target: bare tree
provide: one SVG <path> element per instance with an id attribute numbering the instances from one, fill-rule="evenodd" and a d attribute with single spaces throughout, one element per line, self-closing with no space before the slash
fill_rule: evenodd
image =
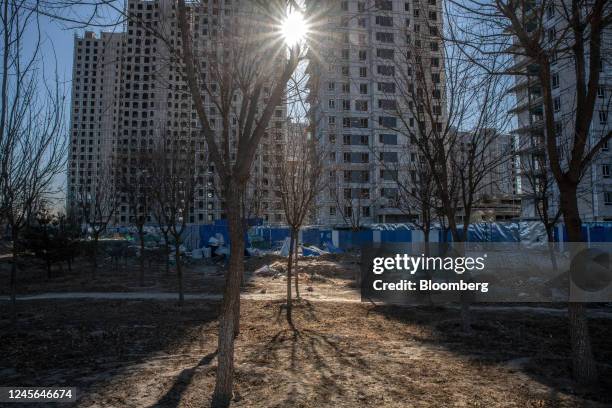
<path id="1" fill-rule="evenodd" d="M 92 275 L 95 276 L 95 272 L 98 267 L 98 262 L 99 242 L 100 238 L 114 219 L 117 210 L 119 206 L 119 193 L 117 184 L 112 174 L 112 157 L 104 164 L 99 169 L 96 176 L 96 181 L 92 187 L 81 186 L 75 193 L 74 202 L 77 208 L 82 225 L 84 225 L 88 233 L 91 229 L 91 255 L 93 264 Z"/>
<path id="2" fill-rule="evenodd" d="M 139 276 L 140 285 L 144 287 L 144 277 L 145 273 L 144 260 L 145 256 L 144 227 L 152 211 L 153 191 L 156 187 L 152 182 L 151 173 L 151 167 L 156 165 L 151 161 L 152 156 L 146 148 L 141 148 L 140 151 L 132 152 L 122 160 L 124 164 L 119 176 L 119 188 L 122 195 L 126 197 L 130 212 L 129 221 L 136 227 L 140 243 Z"/>
<path id="3" fill-rule="evenodd" d="M 289 133 L 283 157 L 278 164 L 276 181 L 279 189 L 286 220 L 290 228 L 289 251 L 287 265 L 287 297 L 286 314 L 289 325 L 293 326 L 292 315 L 292 269 L 299 231 L 311 210 L 317 194 L 322 190 L 323 184 L 322 172 L 323 168 L 323 158 L 314 139 L 306 132 L 307 128 L 305 124 L 293 123 L 289 127 Z M 299 298 L 299 273 L 295 275 L 295 288 L 297 297 Z"/>
<path id="4" fill-rule="evenodd" d="M 11 269 L 10 288 L 14 320 L 15 314 L 16 277 L 19 252 L 19 234 L 45 202 L 56 191 L 55 178 L 65 169 L 66 141 L 64 135 L 64 94 L 57 77 L 48 79 L 41 73 L 44 69 L 40 51 L 42 47 L 38 15 L 25 7 L 22 2 L 2 1 L 0 5 L 0 15 L 2 35 L 2 65 L 0 79 L 0 220 L 4 220 L 10 228 L 13 245 L 13 261 Z M 31 52 L 26 52 L 26 44 L 33 47 Z"/>
<path id="5" fill-rule="evenodd" d="M 187 6 L 183 0 L 178 0 L 178 25 L 181 36 L 181 60 L 187 85 L 201 126 L 201 133 L 207 144 L 210 158 L 218 172 L 228 220 L 231 245 L 231 251 L 220 317 L 217 378 L 213 400 L 213 406 L 228 406 L 232 396 L 234 339 L 238 332 L 240 298 L 239 294 L 241 278 L 243 273 L 244 239 L 241 205 L 242 197 L 249 178 L 249 173 L 260 142 L 266 132 L 277 107 L 282 104 L 288 82 L 301 59 L 302 47 L 296 45 L 287 49 L 279 32 L 281 21 L 287 14 L 288 2 L 283 0 L 268 2 L 255 1 L 240 5 L 242 9 L 234 17 L 234 24 L 226 25 L 212 48 L 208 50 L 194 47 L 193 26 L 198 4 Z M 205 101 L 211 102 L 218 110 L 221 117 L 219 130 L 212 128 Z M 202 66 L 203 61 L 207 62 L 207 67 Z M 214 90 L 210 83 L 215 83 Z"/>
<path id="6" fill-rule="evenodd" d="M 582 0 L 544 1 L 535 3 L 523 0 L 499 0 L 488 3 L 471 0 L 466 2 L 448 2 L 462 19 L 455 40 L 462 50 L 479 51 L 473 63 L 479 64 L 501 55 L 507 55 L 507 64 L 490 71 L 495 74 L 515 75 L 519 77 L 537 79 L 541 100 L 542 114 L 537 120 L 542 129 L 548 164 L 559 191 L 561 213 L 571 242 L 582 242 L 581 228 L 582 224 L 578 202 L 578 189 L 584 174 L 599 151 L 612 137 L 612 132 L 607 124 L 609 101 L 599 104 L 600 128 L 596 131 L 592 120 L 597 108 L 601 73 L 604 67 L 604 33 L 612 22 L 612 8 L 607 0 L 586 1 Z M 596 364 L 593 358 L 584 303 L 571 302 L 568 306 L 574 377 L 581 383 L 593 383 L 598 377 Z M 553 74 L 555 64 L 564 64 L 566 72 L 571 73 L 572 86 L 568 96 L 571 109 L 564 117 L 560 132 L 556 132 L 555 101 L 553 90 L 558 80 Z"/>
<path id="7" fill-rule="evenodd" d="M 182 307 L 184 301 L 183 282 L 183 273 L 181 259 L 181 251 L 182 237 L 193 209 L 193 202 L 198 181 L 198 174 L 192 163 L 195 152 L 191 148 L 187 140 L 171 138 L 170 136 L 165 136 L 160 140 L 152 157 L 150 171 L 150 180 L 155 186 L 152 193 L 156 208 L 155 213 L 159 217 L 158 221 L 162 228 L 174 239 L 176 268 L 177 274 L 179 299 L 179 303 Z"/>
<path id="8" fill-rule="evenodd" d="M 561 217 L 561 210 L 559 204 L 555 199 L 554 189 L 556 184 L 552 176 L 548 170 L 547 159 L 541 138 L 530 138 L 519 145 L 519 153 L 523 156 L 519 158 L 520 162 L 521 178 L 525 191 L 523 195 L 523 199 L 532 203 L 536 215 L 544 227 L 546 233 L 548 250 L 552 265 L 554 270 L 557 271 L 557 262 L 554 250 L 554 229 Z"/>
<path id="9" fill-rule="evenodd" d="M 403 135 L 413 158 L 413 165 L 424 165 L 433 182 L 435 197 L 454 242 L 462 242 L 467 239 L 473 206 L 490 179 L 489 175 L 512 157 L 510 150 L 499 154 L 491 154 L 498 132 L 507 126 L 507 93 L 510 83 L 506 77 L 490 75 L 489 71 L 475 64 L 458 48 L 446 40 L 455 23 L 450 16 L 445 16 L 444 32 L 440 32 L 438 24 L 430 25 L 426 19 L 424 26 L 414 27 L 413 33 L 408 34 L 408 46 L 392 47 L 380 55 L 387 63 L 378 67 L 379 73 L 388 76 L 388 81 L 379 84 L 379 89 L 389 97 L 378 102 L 389 116 L 380 119 L 379 126 L 384 129 L 391 129 Z M 469 332 L 470 326 L 467 304 L 462 302 L 463 329 Z M 494 68 L 502 62 L 501 58 L 488 60 L 489 66 Z M 413 189 L 419 185 L 416 176 L 413 183 Z M 464 219 L 461 229 L 458 223 L 460 216 Z M 385 152 L 383 148 L 381 159 L 390 154 Z"/>

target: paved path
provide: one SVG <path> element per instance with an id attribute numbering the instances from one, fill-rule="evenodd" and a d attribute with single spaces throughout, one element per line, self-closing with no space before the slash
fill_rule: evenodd
<path id="1" fill-rule="evenodd" d="M 66 292 L 62 293 L 46 293 L 30 295 L 22 295 L 17 297 L 17 301 L 60 300 L 75 299 L 100 300 L 177 300 L 179 294 L 171 292 Z M 558 315 L 563 315 L 567 314 L 567 308 L 554 308 L 523 306 L 471 306 L 476 310 L 489 311 L 512 312 Z M 362 301 L 357 297 L 332 297 L 303 294 L 301 298 L 313 302 L 348 303 L 359 303 Z M 282 300 L 284 296 L 277 294 L 242 293 L 241 298 L 247 300 L 259 300 L 263 301 Z M 185 300 L 222 300 L 222 294 L 197 293 L 199 294 L 184 294 Z M 607 310 L 588 310 L 589 317 L 598 318 L 612 319 L 612 311 Z M 10 296 L 0 296 L 0 301 L 10 301 Z"/>

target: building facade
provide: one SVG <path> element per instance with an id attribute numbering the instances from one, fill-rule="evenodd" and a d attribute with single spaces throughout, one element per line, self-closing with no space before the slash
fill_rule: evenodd
<path id="1" fill-rule="evenodd" d="M 67 201 L 68 208 L 78 208 L 80 203 L 93 200 L 105 189 L 116 188 L 120 177 L 138 172 L 135 164 L 140 152 L 152 150 L 163 139 L 178 140 L 190 146 L 194 168 L 198 175 L 195 197 L 189 212 L 189 223 L 210 223 L 225 217 L 215 169 L 208 159 L 207 147 L 201 132 L 201 127 L 177 58 L 172 54 L 172 50 L 180 47 L 180 35 L 177 22 L 176 2 L 172 0 L 128 0 L 125 5 L 128 18 L 121 32 L 95 34 L 91 32 L 75 37 L 72 91 L 70 148 Z M 285 140 L 286 106 L 278 106 L 257 153 L 245 205 L 248 217 L 260 217 L 271 223 L 279 223 L 284 220 L 279 200 L 269 179 L 274 175 L 271 166 L 274 153 Z M 244 2 L 224 0 L 191 5 L 189 17 L 195 51 L 210 50 L 218 46 L 221 34 L 236 22 L 235 16 L 244 11 Z M 128 224 L 133 212 L 125 194 L 118 192 L 119 204 L 112 222 L 118 224 Z M 212 127 L 221 133 L 221 118 L 213 101 L 205 95 L 205 106 Z M 200 61 L 202 79 L 212 78 L 205 61 Z M 215 93 L 217 84 L 211 79 L 207 86 Z M 234 141 L 227 151 L 234 155 L 236 145 Z M 234 134 L 235 122 L 234 117 L 230 134 Z M 238 95 L 234 103 L 241 103 Z"/>
<path id="2" fill-rule="evenodd" d="M 428 80 L 435 97 L 444 91 L 443 55 L 438 37 L 442 26 L 441 0 L 401 1 L 350 0 L 346 1 L 314 1 L 308 2 L 323 20 L 316 27 L 316 52 L 311 51 L 308 70 L 310 77 L 308 84 L 312 133 L 327 150 L 326 174 L 328 187 L 317 200 L 318 222 L 322 224 L 355 228 L 375 222 L 403 222 L 413 220 L 419 216 L 398 204 L 398 180 L 408 180 L 417 156 L 416 147 L 412 146 L 404 127 L 415 125 L 415 116 L 398 112 L 408 112 L 406 93 L 409 86 L 414 86 L 413 75 L 417 75 L 417 66 L 421 67 L 420 74 Z M 442 123 L 444 106 L 440 101 L 439 107 Z"/>
<path id="3" fill-rule="evenodd" d="M 517 139 L 520 174 L 518 178 L 519 188 L 522 199 L 521 218 L 526 219 L 538 219 L 543 207 L 553 218 L 559 209 L 559 192 L 547 161 L 545 142 L 544 110 L 541 85 L 536 76 L 538 66 L 529 62 L 526 58 L 517 54 L 514 61 L 514 68 L 531 75 L 517 75 L 513 91 L 516 97 L 516 105 L 511 112 L 517 117 L 517 126 L 513 133 Z M 569 154 L 576 111 L 576 88 L 575 65 L 569 52 L 557 51 L 551 63 L 551 74 L 553 105 L 555 124 L 555 133 L 563 167 Z M 578 195 L 579 212 L 583 221 L 612 221 L 612 180 L 611 176 L 612 154 L 607 144 L 587 168 L 579 186 Z M 603 34 L 601 54 L 603 57 L 599 68 L 600 76 L 596 102 L 588 139 L 588 145 L 592 146 L 610 130 L 608 114 L 611 100 L 612 84 L 612 63 L 609 58 L 612 51 L 612 32 L 608 27 Z M 549 2 L 542 18 L 542 24 L 545 41 L 553 44 L 568 26 L 561 2 Z M 588 56 L 588 50 L 584 53 Z"/>

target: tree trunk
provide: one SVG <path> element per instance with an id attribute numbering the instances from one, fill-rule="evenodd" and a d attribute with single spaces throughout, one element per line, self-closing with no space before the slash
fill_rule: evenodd
<path id="1" fill-rule="evenodd" d="M 586 385 L 594 385 L 598 380 L 598 375 L 596 363 L 593 357 L 585 305 L 578 302 L 570 302 L 568 305 L 568 312 L 570 336 L 572 351 L 572 356 L 573 372 L 574 378 L 578 383 Z M 578 209 L 576 186 L 560 186 L 561 208 L 568 235 L 569 242 L 582 242 L 581 228 L 582 224 Z M 573 252 L 572 256 L 577 255 Z"/>
<path id="2" fill-rule="evenodd" d="M 244 267 L 243 262 L 245 245 L 240 207 L 240 193 L 242 189 L 236 182 L 230 181 L 231 185 L 226 194 L 227 210 L 231 250 L 228 270 L 226 272 L 224 295 L 219 318 L 218 351 L 218 364 L 215 388 L 212 400 L 212 406 L 216 408 L 229 406 L 232 396 L 234 364 L 234 340 L 239 327 L 240 293 L 240 282 Z"/>
<path id="3" fill-rule="evenodd" d="M 166 275 L 169 275 L 170 263 L 169 257 L 170 251 L 169 245 L 168 242 L 168 237 L 167 233 L 165 234 L 164 235 L 164 245 L 165 251 L 164 255 L 165 259 L 165 271 Z"/>
<path id="4" fill-rule="evenodd" d="M 98 242 L 99 236 L 98 238 L 98 234 L 94 234 L 94 239 L 92 253 L 93 260 L 93 264 L 92 277 L 95 278 L 95 271 L 98 267 L 97 258 Z"/>
<path id="5" fill-rule="evenodd" d="M 558 266 L 556 257 L 555 252 L 554 238 L 553 229 L 554 227 L 550 225 L 546 225 L 547 243 L 549 255 L 553 269 L 554 273 L 558 271 Z"/>
<path id="6" fill-rule="evenodd" d="M 292 227 L 290 234 L 290 242 L 288 258 L 287 269 L 287 288 L 286 311 L 286 315 L 287 323 L 291 326 L 293 326 L 292 317 L 292 265 L 295 241 L 295 231 Z"/>
<path id="7" fill-rule="evenodd" d="M 181 263 L 180 254 L 180 246 L 179 242 L 180 240 L 180 236 L 175 236 L 175 258 L 177 274 L 178 286 L 179 302 L 179 306 L 182 307 L 184 302 L 183 285 L 183 280 Z"/>
<path id="8" fill-rule="evenodd" d="M 139 280 L 140 286 L 144 286 L 144 278 L 145 270 L 144 263 L 145 253 L 144 248 L 145 250 L 144 241 L 144 232 L 142 227 L 139 227 L 138 231 L 140 240 L 140 267 Z"/>
<path id="9" fill-rule="evenodd" d="M 13 244 L 12 253 L 13 257 L 12 261 L 10 279 L 10 287 L 11 309 L 11 319 L 14 326 L 17 322 L 17 316 L 16 293 L 16 279 L 18 256 L 18 234 L 15 228 L 11 227 L 12 232 L 11 232 Z"/>
<path id="10" fill-rule="evenodd" d="M 299 259 L 298 255 L 299 245 L 298 238 L 299 240 L 299 233 L 300 232 L 296 231 L 295 246 L 294 256 L 295 262 L 295 283 L 296 299 L 300 299 L 299 284 L 299 278 L 298 263 Z"/>

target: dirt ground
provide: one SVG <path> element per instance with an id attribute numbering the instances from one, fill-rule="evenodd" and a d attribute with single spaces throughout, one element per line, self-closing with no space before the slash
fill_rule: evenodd
<path id="1" fill-rule="evenodd" d="M 245 266 L 244 292 L 279 300 L 243 300 L 241 312 L 241 332 L 236 345 L 235 393 L 233 406 L 240 407 L 414 407 L 539 407 L 612 406 L 612 318 L 591 318 L 590 323 L 593 348 L 604 381 L 598 387 L 578 388 L 570 379 L 569 345 L 566 316 L 559 314 L 477 309 L 473 311 L 473 334 L 462 334 L 457 309 L 385 306 L 359 302 L 359 293 L 352 280 L 358 270 L 358 256 L 350 255 L 303 258 L 299 260 L 300 286 L 304 298 L 295 309 L 295 331 L 285 323 L 283 298 L 286 288 L 283 257 L 271 256 L 249 258 Z M 79 389 L 78 407 L 156 406 L 167 407 L 207 407 L 215 383 L 218 301 L 188 300 L 181 309 L 171 300 L 34 300 L 18 302 L 18 328 L 11 327 L 8 303 L 0 300 L 0 386 L 73 386 Z M 92 277 L 89 263 L 79 260 L 72 272 L 48 278 L 44 269 L 25 264 L 19 274 L 19 294 L 79 291 L 175 291 L 176 278 L 163 267 L 146 268 L 146 287 L 138 285 L 138 264 L 134 259 L 118 269 L 107 260 Z M 200 262 L 186 266 L 185 279 L 187 292 L 217 293 L 223 283 L 221 267 Z M 5 292 L 8 268 L 0 269 L 0 287 Z"/>
<path id="2" fill-rule="evenodd" d="M 17 295 L 23 295 L 44 293 L 73 292 L 176 292 L 178 285 L 175 266 L 171 265 L 167 272 L 164 264 L 145 261 L 144 285 L 140 284 L 140 265 L 137 258 L 121 259 L 118 263 L 107 257 L 100 256 L 98 269 L 94 269 L 90 261 L 81 257 L 76 260 L 70 272 L 65 264 L 61 270 L 58 266 L 54 266 L 51 277 L 42 263 L 34 258 L 27 258 L 20 261 L 17 277 Z M 330 255 L 314 258 L 300 256 L 297 269 L 300 274 L 300 281 L 304 293 L 313 298 L 325 296 L 360 298 L 354 289 L 353 279 L 358 270 L 359 256 L 350 254 L 341 256 Z M 245 264 L 244 288 L 245 292 L 276 294 L 286 293 L 286 259 L 275 254 L 248 258 Z M 183 265 L 184 293 L 220 293 L 224 283 L 224 263 L 215 264 L 206 260 L 191 260 Z M 0 258 L 0 295 L 9 295 L 10 263 L 11 257 Z M 270 266 L 273 270 L 254 272 L 265 266 Z M 311 291 L 316 285 L 317 291 L 308 292 L 308 287 Z"/>
<path id="3" fill-rule="evenodd" d="M 482 312 L 475 312 L 474 334 L 467 336 L 459 335 L 459 318 L 456 312 L 438 309 L 386 307 L 367 304 L 303 302 L 296 309 L 296 332 L 286 326 L 281 301 L 245 301 L 242 308 L 241 331 L 236 348 L 236 391 L 233 406 L 242 407 L 354 407 L 358 406 L 421 407 L 463 406 L 474 407 L 547 407 L 608 406 L 612 404 L 611 370 L 609 365 L 600 366 L 605 383 L 599 388 L 577 389 L 569 380 L 568 339 L 565 319 L 559 317 Z M 8 315 L 5 307 L 0 314 L 0 385 L 41 386 L 76 386 L 80 392 L 77 406 L 177 406 L 184 407 L 207 406 L 213 389 L 216 364 L 216 324 L 217 303 L 192 301 L 180 309 L 172 302 L 138 301 L 47 301 L 20 303 L 20 321 L 18 330 L 8 330 Z M 612 361 L 612 322 L 608 319 L 591 321 L 594 348 L 598 361 Z"/>

